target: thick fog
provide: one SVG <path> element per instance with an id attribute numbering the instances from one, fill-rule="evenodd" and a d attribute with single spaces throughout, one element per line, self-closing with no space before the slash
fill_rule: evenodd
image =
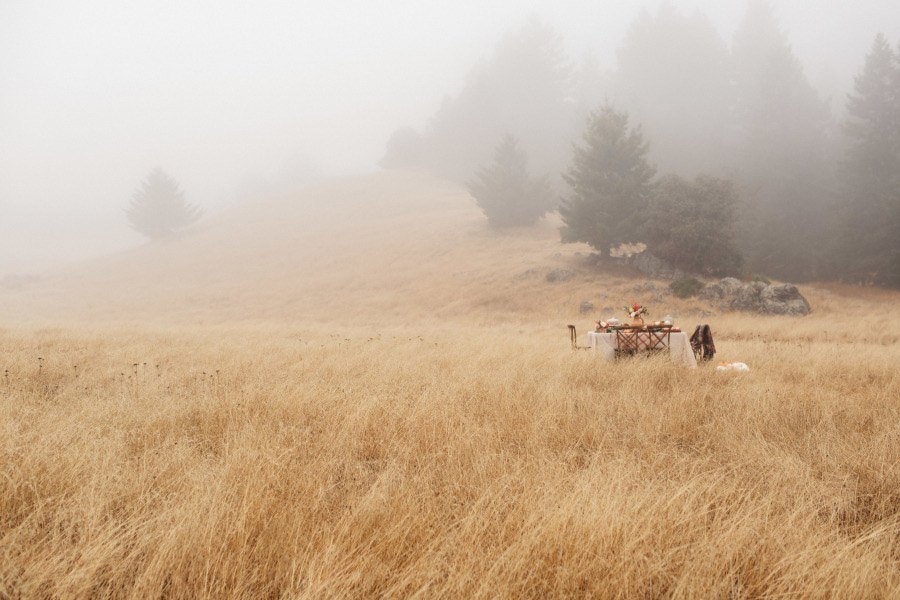
<path id="1" fill-rule="evenodd" d="M 160 166 L 181 183 L 187 199 L 212 213 L 244 196 L 281 184 L 292 185 L 315 178 L 376 170 L 391 134 L 402 126 L 423 129 L 446 97 L 458 94 L 471 68 L 490 55 L 505 33 L 536 17 L 558 32 L 568 61 L 576 65 L 590 52 L 602 73 L 617 67 L 625 35 L 642 10 L 658 11 L 659 2 L 550 0 L 367 1 L 345 0 L 322 2 L 205 0 L 196 2 L 83 0 L 76 2 L 0 0 L 0 276 L 140 244 L 143 239 L 130 230 L 123 211 L 136 187 L 152 168 Z M 854 2 L 774 1 L 773 10 L 811 84 L 838 118 L 876 32 L 884 32 L 895 46 L 900 39 L 900 13 L 895 0 L 865 0 Z M 687 16 L 701 10 L 728 45 L 747 7 L 744 0 L 679 1 L 672 4 Z"/>

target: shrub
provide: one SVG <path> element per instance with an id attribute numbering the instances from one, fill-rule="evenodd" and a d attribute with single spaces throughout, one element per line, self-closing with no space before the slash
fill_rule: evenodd
<path id="1" fill-rule="evenodd" d="M 694 278 L 682 278 L 674 281 L 670 284 L 670 290 L 677 298 L 686 298 L 693 297 L 699 294 L 704 287 L 704 284 L 700 281 Z"/>
<path id="2" fill-rule="evenodd" d="M 709 276 L 724 276 L 738 273 L 743 260 L 735 245 L 733 232 L 737 195 L 731 182 L 704 176 L 688 181 L 673 174 L 660 179 L 651 202 L 645 229 L 648 249 L 656 256 L 687 272 Z"/>

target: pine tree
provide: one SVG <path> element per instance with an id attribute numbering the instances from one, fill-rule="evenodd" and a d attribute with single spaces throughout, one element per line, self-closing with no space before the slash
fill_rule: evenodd
<path id="1" fill-rule="evenodd" d="M 470 191 L 492 226 L 499 227 L 532 225 L 552 208 L 552 191 L 548 177 L 532 178 L 528 175 L 527 155 L 520 148 L 515 136 L 506 135 L 496 149 L 492 166 L 481 169 L 469 186 Z"/>
<path id="2" fill-rule="evenodd" d="M 900 286 L 900 52 L 894 52 L 886 38 L 879 33 L 866 59 L 862 72 L 856 78 L 854 91 L 848 98 L 845 130 L 849 143 L 847 151 L 844 187 L 846 203 L 844 207 L 844 235 L 841 259 L 845 279 L 896 287 Z"/>
<path id="3" fill-rule="evenodd" d="M 826 257 L 825 247 L 821 242 L 827 230 L 827 216 L 831 203 L 833 151 L 832 119 L 826 104 L 819 98 L 766 2 L 753 0 L 741 25 L 735 35 L 732 52 L 735 89 L 735 152 L 731 162 L 742 192 L 740 244 L 751 269 L 783 278 L 807 280 L 817 276 Z"/>
<path id="4" fill-rule="evenodd" d="M 847 111 L 849 117 L 844 126 L 852 141 L 851 156 L 861 160 L 872 170 L 871 174 L 880 177 L 893 167 L 893 156 L 896 152 L 899 107 L 897 103 L 898 67 L 898 58 L 883 34 L 878 34 L 866 59 L 862 72 L 856 77 L 854 91 L 848 98 Z"/>
<path id="5" fill-rule="evenodd" d="M 639 128 L 629 128 L 627 114 L 606 107 L 591 115 L 582 146 L 575 146 L 573 161 L 564 178 L 572 189 L 572 195 L 559 207 L 564 224 L 561 233 L 563 242 L 586 242 L 602 254 L 622 244 L 643 241 L 640 230 L 642 215 L 650 197 L 655 168 L 647 162 L 648 147 Z"/>
<path id="6" fill-rule="evenodd" d="M 160 168 L 155 168 L 145 179 L 134 193 L 130 204 L 126 209 L 126 214 L 133 229 L 153 239 L 165 237 L 197 221 L 203 213 L 201 209 L 186 202 L 178 182 L 168 175 Z"/>

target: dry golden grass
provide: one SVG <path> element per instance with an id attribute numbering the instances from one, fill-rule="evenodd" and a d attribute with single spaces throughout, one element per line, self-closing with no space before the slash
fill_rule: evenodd
<path id="1" fill-rule="evenodd" d="M 0 330 L 0 550 L 0 597 L 140 597 L 205 598 L 292 597 L 900 597 L 900 294 L 831 286 L 804 287 L 817 311 L 805 319 L 710 316 L 722 358 L 746 361 L 754 371 L 740 375 L 677 368 L 663 359 L 604 364 L 590 353 L 569 351 L 566 322 L 588 329 L 590 318 L 573 316 L 582 297 L 616 306 L 633 299 L 634 280 L 581 270 L 574 280 L 554 286 L 520 272 L 581 263 L 553 241 L 552 225 L 497 238 L 477 228 L 477 214 L 450 201 L 436 213 L 451 216 L 425 233 L 431 212 L 398 215 L 401 235 L 351 230 L 358 245 L 301 245 L 289 256 L 321 257 L 319 264 L 275 257 L 290 245 L 276 234 L 242 248 L 255 256 L 243 263 L 211 240 L 226 237 L 224 224 L 197 234 L 198 261 L 173 264 L 181 285 L 153 288 L 153 249 L 54 277 L 34 289 L 4 295 L 8 328 Z M 670 310 L 689 326 L 706 307 L 665 297 L 648 301 L 656 314 Z M 218 277 L 206 272 L 217 248 L 225 255 Z M 329 248 L 346 264 L 323 262 Z"/>

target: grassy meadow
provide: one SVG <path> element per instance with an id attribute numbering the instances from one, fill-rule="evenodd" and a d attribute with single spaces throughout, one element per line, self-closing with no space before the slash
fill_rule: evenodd
<path id="1" fill-rule="evenodd" d="M 815 311 L 802 319 L 719 313 L 714 306 L 671 298 L 664 283 L 586 268 L 583 248 L 559 246 L 552 220 L 529 232 L 490 233 L 462 190 L 414 177 L 390 174 L 317 188 L 310 195 L 351 200 L 320 210 L 274 200 L 269 210 L 221 217 L 190 236 L 56 272 L 23 289 L 0 291 L 0 471 L 0 598 L 351 598 L 364 597 L 475 598 L 730 598 L 775 597 L 897 598 L 900 591 L 900 294 L 825 284 L 802 287 Z M 750 374 L 717 373 L 711 364 L 684 370 L 662 358 L 604 363 L 590 352 L 570 351 L 566 323 L 586 331 L 594 320 L 634 299 L 648 304 L 654 316 L 671 312 L 683 327 L 711 323 L 721 359 L 747 362 Z M 575 276 L 557 285 L 544 281 L 547 270 L 565 267 Z M 577 314 L 583 299 L 596 303 L 594 314 Z"/>

